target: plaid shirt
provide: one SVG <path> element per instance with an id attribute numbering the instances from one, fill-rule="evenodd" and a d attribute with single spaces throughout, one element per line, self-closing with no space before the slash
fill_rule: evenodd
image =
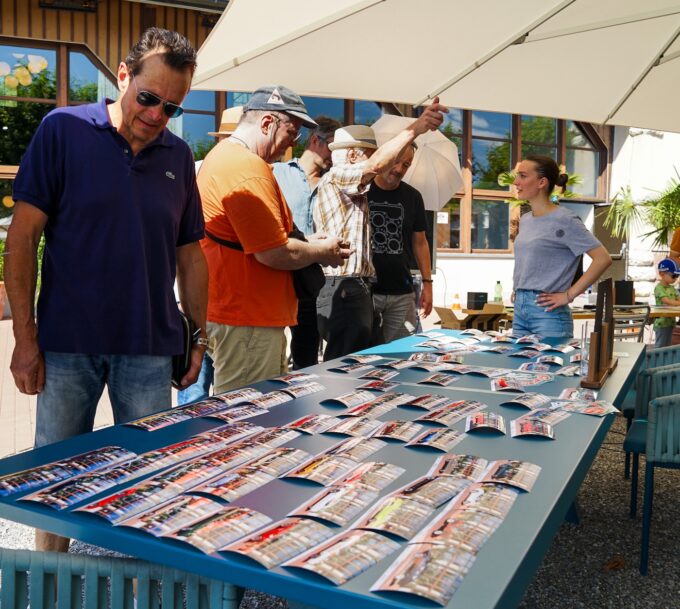
<path id="1" fill-rule="evenodd" d="M 328 276 L 344 276 L 375 277 L 375 272 L 371 259 L 370 246 L 371 242 L 367 192 L 370 185 L 362 185 L 363 164 L 350 164 L 332 168 L 318 182 L 317 197 L 313 212 L 315 230 L 341 239 L 348 242 L 355 252 L 338 268 L 324 267 L 324 273 Z"/>

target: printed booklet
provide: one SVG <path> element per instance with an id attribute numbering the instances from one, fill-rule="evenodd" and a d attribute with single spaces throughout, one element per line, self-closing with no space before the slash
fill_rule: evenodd
<path id="1" fill-rule="evenodd" d="M 354 363 L 352 364 L 347 364 L 335 366 L 329 369 L 329 371 L 334 372 L 347 374 L 354 373 L 361 373 L 373 370 L 373 366 L 368 364 L 358 363 Z"/>
<path id="2" fill-rule="evenodd" d="M 261 513 L 245 507 L 235 506 L 224 507 L 220 512 L 170 533 L 166 533 L 164 537 L 189 544 L 207 554 L 212 554 L 229 544 L 257 530 L 271 522 L 271 518 Z"/>
<path id="3" fill-rule="evenodd" d="M 406 540 L 412 539 L 433 514 L 436 509 L 417 500 L 391 494 L 381 500 L 365 515 L 359 521 L 353 525 L 353 529 L 366 529 L 391 534 Z"/>
<path id="4" fill-rule="evenodd" d="M 295 567 L 311 571 L 327 579 L 335 585 L 342 585 L 353 578 L 376 564 L 399 548 L 399 544 L 382 535 L 370 531 L 350 530 L 341 533 L 299 556 L 283 564 L 288 567 Z"/>
<path id="5" fill-rule="evenodd" d="M 345 457 L 357 462 L 363 461 L 382 448 L 387 444 L 382 440 L 374 438 L 353 437 L 341 441 L 335 445 L 323 452 L 322 455 L 332 455 Z"/>
<path id="6" fill-rule="evenodd" d="M 479 412 L 466 416 L 465 431 L 468 432 L 476 431 L 480 430 L 500 432 L 502 434 L 506 434 L 506 427 L 504 418 L 496 413 L 486 411 L 482 412 Z"/>
<path id="7" fill-rule="evenodd" d="M 119 446 L 107 446 L 72 457 L 10 474 L 0 477 L 0 496 L 4 496 L 33 489 L 63 481 L 76 475 L 101 469 L 130 459 L 138 455 Z"/>
<path id="8" fill-rule="evenodd" d="M 463 439 L 464 435 L 455 430 L 449 429 L 438 429 L 434 430 L 427 430 L 407 443 L 406 446 L 415 447 L 430 447 L 444 452 L 448 452 Z"/>
<path id="9" fill-rule="evenodd" d="M 268 569 L 276 567 L 302 553 L 321 544 L 333 535 L 333 530 L 316 521 L 300 518 L 285 518 L 266 528 L 222 548 L 220 552 L 234 552 L 256 561 Z"/>
<path id="10" fill-rule="evenodd" d="M 357 389 L 361 390 L 365 389 L 366 390 L 382 392 L 386 392 L 391 391 L 395 389 L 400 385 L 396 382 L 386 381 L 377 379 L 375 380 L 370 380 L 363 384 L 358 386 Z"/>
<path id="11" fill-rule="evenodd" d="M 347 525 L 378 498 L 379 492 L 359 484 L 328 486 L 293 511 L 287 516 L 314 517 L 343 527 Z"/>
<path id="12" fill-rule="evenodd" d="M 521 418 L 511 421 L 511 437 L 526 436 L 524 435 L 544 437 L 550 439 L 554 439 L 554 433 L 553 426 L 546 421 L 535 418 L 521 417 Z"/>

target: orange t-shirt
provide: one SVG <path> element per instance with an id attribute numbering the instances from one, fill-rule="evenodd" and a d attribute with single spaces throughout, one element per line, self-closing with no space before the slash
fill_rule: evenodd
<path id="1" fill-rule="evenodd" d="M 670 246 L 670 250 L 676 252 L 680 252 L 680 228 L 676 228 L 672 235 Z"/>
<path id="2" fill-rule="evenodd" d="M 212 322 L 238 326 L 283 327 L 297 324 L 297 301 L 290 271 L 274 269 L 258 262 L 253 254 L 286 244 L 293 224 L 291 213 L 269 165 L 263 160 L 239 144 L 223 141 L 214 147 L 204 160 L 197 177 L 207 231 L 219 238 L 240 243 L 244 251 L 235 250 L 217 243 L 206 237 L 201 242 L 207 261 L 209 274 L 209 294 L 207 318 Z"/>

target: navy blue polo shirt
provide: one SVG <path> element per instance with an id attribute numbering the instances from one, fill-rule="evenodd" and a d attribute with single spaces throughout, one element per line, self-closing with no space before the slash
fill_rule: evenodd
<path id="1" fill-rule="evenodd" d="M 39 346 L 45 351 L 90 354 L 171 355 L 181 352 L 182 334 L 173 288 L 176 266 L 176 248 L 203 238 L 204 224 L 191 151 L 186 143 L 165 129 L 157 139 L 134 156 L 127 142 L 109 122 L 106 102 L 56 109 L 44 118 L 24 156 L 14 184 L 14 199 L 27 202 L 44 212 L 48 218 L 45 230 L 46 243 L 37 313 Z"/>

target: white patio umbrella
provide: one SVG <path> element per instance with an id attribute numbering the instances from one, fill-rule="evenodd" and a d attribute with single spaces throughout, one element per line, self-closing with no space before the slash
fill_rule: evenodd
<path id="1" fill-rule="evenodd" d="M 463 185 L 463 179 L 460 166 L 457 146 L 440 131 L 431 131 L 416 138 L 417 149 L 411 166 L 404 177 L 404 181 L 418 190 L 423 197 L 425 208 L 434 211 L 440 210 Z M 372 125 L 378 145 L 385 143 L 412 123 L 416 119 L 386 114 Z"/>
<path id="2" fill-rule="evenodd" d="M 568 118 L 600 124 L 612 124 L 680 131 L 680 117 L 676 100 L 680 91 L 680 3 L 676 0 L 487 0 L 480 2 L 456 0 L 346 0 L 232 0 L 200 52 L 194 88 L 250 91 L 264 84 L 283 83 L 301 94 L 422 104 L 438 94 L 444 104 L 455 107 Z"/>

